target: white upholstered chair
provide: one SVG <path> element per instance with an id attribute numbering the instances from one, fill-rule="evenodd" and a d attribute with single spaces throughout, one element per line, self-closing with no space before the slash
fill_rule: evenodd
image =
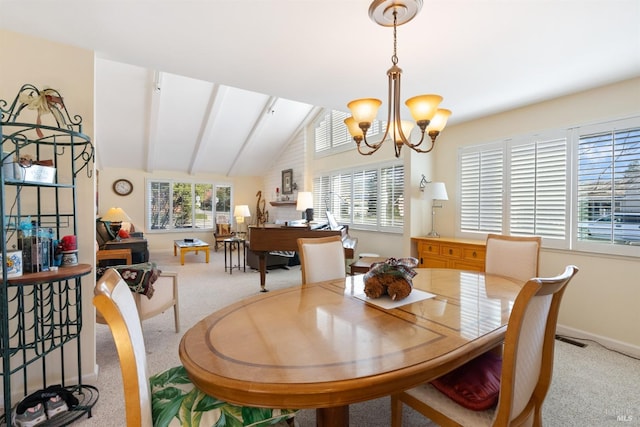
<path id="1" fill-rule="evenodd" d="M 486 242 L 485 272 L 515 278 L 524 281 L 538 276 L 539 255 L 541 243 L 541 238 L 538 236 L 509 236 L 493 234 L 488 234 Z"/>
<path id="2" fill-rule="evenodd" d="M 559 307 L 566 286 L 578 270 L 575 266 L 568 266 L 561 275 L 551 278 L 533 278 L 527 281 L 515 300 L 507 328 L 499 378 L 497 407 L 479 411 L 475 411 L 461 405 L 434 387 L 430 382 L 392 396 L 392 426 L 399 427 L 402 422 L 402 404 L 406 403 L 441 426 L 510 426 L 529 425 L 540 426 L 542 406 L 551 381 L 554 355 L 554 341 Z M 457 393 L 457 397 L 468 396 L 477 388 L 460 381 L 449 389 L 465 391 Z M 464 372 L 467 364 L 448 374 L 459 380 L 465 376 Z M 477 377 L 477 368 L 467 371 Z"/>
<path id="3" fill-rule="evenodd" d="M 176 334 L 180 330 L 178 276 L 176 272 L 162 271 L 156 280 L 153 284 L 154 292 L 151 298 L 138 293 L 133 293 L 140 320 L 142 321 L 163 313 L 167 310 L 173 308 L 174 314 L 174 323 Z M 131 265 L 132 256 L 131 249 L 116 249 L 112 250 L 96 250 L 96 265 L 105 260 L 121 260 L 121 266 Z M 96 318 L 97 323 L 105 324 L 106 322 L 98 312 Z"/>
<path id="4" fill-rule="evenodd" d="M 152 298 L 148 298 L 144 295 L 137 293 L 133 293 L 140 320 L 142 321 L 163 313 L 173 307 L 175 332 L 179 334 L 180 330 L 179 297 L 178 282 L 178 276 L 176 272 L 162 271 L 154 284 L 154 293 Z"/>
<path id="5" fill-rule="evenodd" d="M 146 354 L 141 325 L 132 293 L 127 284 L 114 269 L 108 269 L 96 283 L 93 302 L 97 309 L 110 327 L 118 353 L 123 381 L 127 427 L 163 425 L 213 426 L 223 418 L 227 420 L 225 425 L 270 425 L 285 419 L 291 426 L 296 410 L 243 407 L 230 404 L 205 394 L 197 389 L 189 380 L 184 367 L 178 366 L 151 377 L 148 376 Z M 187 418 L 183 423 L 181 417 Z"/>
<path id="6" fill-rule="evenodd" d="M 332 236 L 317 238 L 298 238 L 297 241 L 301 266 L 302 278 L 302 283 L 312 283 L 346 277 L 345 255 L 341 237 L 340 235 Z"/>

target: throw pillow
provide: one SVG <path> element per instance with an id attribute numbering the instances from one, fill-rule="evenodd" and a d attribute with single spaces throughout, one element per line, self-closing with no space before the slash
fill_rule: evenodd
<path id="1" fill-rule="evenodd" d="M 499 395 L 502 358 L 491 352 L 487 352 L 449 373 L 431 382 L 434 387 L 460 405 L 471 410 L 481 411 L 489 409 L 497 404 Z"/>

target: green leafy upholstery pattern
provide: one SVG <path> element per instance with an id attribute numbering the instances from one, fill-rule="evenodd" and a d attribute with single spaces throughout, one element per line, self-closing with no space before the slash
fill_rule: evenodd
<path id="1" fill-rule="evenodd" d="M 178 426 L 209 427 L 244 427 L 248 426 L 259 427 L 269 426 L 294 417 L 298 410 L 284 409 L 277 409 L 237 406 L 208 395 L 196 388 L 190 380 L 183 366 L 177 366 L 149 378 L 152 396 L 152 413 L 155 427 Z"/>

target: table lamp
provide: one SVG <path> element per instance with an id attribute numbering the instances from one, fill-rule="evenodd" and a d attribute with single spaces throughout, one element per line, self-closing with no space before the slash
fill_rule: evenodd
<path id="1" fill-rule="evenodd" d="M 131 219 L 128 215 L 122 208 L 116 207 L 112 207 L 99 219 L 104 222 L 108 222 L 111 224 L 111 228 L 115 235 L 118 236 L 118 233 L 122 225 L 122 222 L 131 222 Z"/>
<path id="2" fill-rule="evenodd" d="M 436 208 L 441 208 L 444 206 L 436 204 L 436 200 L 448 200 L 448 196 L 444 182 L 431 182 L 428 189 L 425 193 L 425 197 L 432 200 L 432 225 L 431 232 L 426 235 L 429 237 L 441 237 L 435 230 L 435 224 Z"/>
<path id="3" fill-rule="evenodd" d="M 313 196 L 312 192 L 299 192 L 297 197 L 296 210 L 305 212 L 305 218 L 307 223 L 313 220 Z"/>
<path id="4" fill-rule="evenodd" d="M 247 233 L 243 231 L 241 233 L 240 229 L 240 224 L 243 224 L 245 221 L 245 217 L 249 217 L 251 216 L 250 211 L 248 205 L 236 205 L 234 209 L 234 217 L 236 218 L 237 228 L 237 233 L 239 234 L 243 234 Z"/>

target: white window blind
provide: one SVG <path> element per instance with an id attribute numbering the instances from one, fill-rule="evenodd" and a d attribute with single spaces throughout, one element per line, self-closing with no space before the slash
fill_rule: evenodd
<path id="1" fill-rule="evenodd" d="M 488 148 L 484 150 L 474 149 L 461 150 L 459 162 L 460 166 L 460 177 L 461 193 L 460 212 L 461 230 L 467 232 L 485 232 L 502 233 L 503 199 L 504 187 L 503 182 L 504 160 L 504 147 Z"/>
<path id="2" fill-rule="evenodd" d="M 404 166 L 391 166 L 381 168 L 380 175 L 380 207 L 379 218 L 381 226 L 390 227 L 397 227 L 402 226 L 404 218 Z"/>
<path id="3" fill-rule="evenodd" d="M 351 223 L 351 204 L 352 182 L 352 174 L 349 172 L 337 174 L 332 177 L 332 182 L 331 189 L 332 193 L 328 199 L 329 201 L 329 208 L 334 215 L 337 221 L 343 223 Z"/>
<path id="4" fill-rule="evenodd" d="M 373 227 L 377 225 L 378 205 L 378 169 L 370 169 L 368 170 L 360 170 L 353 173 L 353 224 Z"/>
<path id="5" fill-rule="evenodd" d="M 524 235 L 538 235 L 547 238 L 565 239 L 566 235 L 567 212 L 567 138 L 559 138 L 549 140 L 520 143 L 513 143 L 510 150 L 510 156 L 508 180 L 509 184 L 509 234 Z"/>
<path id="6" fill-rule="evenodd" d="M 324 154 L 336 149 L 336 151 L 342 151 L 349 148 L 355 149 L 356 145 L 349 133 L 344 121 L 351 114 L 344 112 L 335 110 L 331 110 L 319 119 L 314 130 L 315 140 L 315 153 L 320 153 Z M 381 127 L 381 122 L 375 119 L 367 133 L 368 140 L 371 141 L 380 133 Z"/>
<path id="7" fill-rule="evenodd" d="M 362 229 L 389 231 L 395 232 L 402 228 L 404 223 L 404 166 L 400 164 L 386 164 L 380 166 L 349 170 L 337 171 L 315 177 L 313 182 L 314 204 L 315 209 L 328 209 L 332 212 L 339 223 Z"/>

